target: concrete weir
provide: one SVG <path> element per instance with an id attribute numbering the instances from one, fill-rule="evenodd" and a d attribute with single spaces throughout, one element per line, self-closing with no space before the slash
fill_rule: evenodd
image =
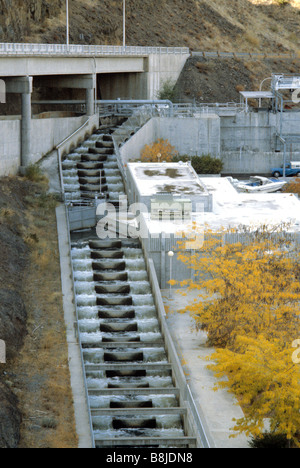
<path id="1" fill-rule="evenodd" d="M 68 233 L 68 245 L 71 258 L 71 273 L 78 337 L 78 343 L 72 335 L 72 347 L 76 346 L 76 359 L 71 357 L 71 371 L 79 373 L 73 387 L 81 390 L 81 399 L 74 397 L 75 407 L 79 410 L 76 415 L 77 427 L 89 433 L 82 443 L 95 448 L 114 447 L 139 447 L 210 448 L 210 442 L 194 406 L 179 360 L 166 325 L 159 288 L 153 266 L 145 256 L 139 240 L 119 238 L 100 240 L 93 229 Z M 112 129 L 100 129 L 62 162 L 62 170 L 66 200 L 66 212 L 68 220 L 68 203 L 77 204 L 89 202 L 96 193 L 100 196 L 98 176 L 107 179 L 101 195 L 118 208 L 118 198 L 126 193 L 110 137 Z M 72 302 L 70 288 L 68 283 L 69 294 L 64 301 L 66 310 L 70 310 Z M 61 240 L 61 247 L 66 249 L 66 245 Z M 103 147 L 105 152 L 98 156 Z M 80 351 L 81 363 L 78 355 Z"/>

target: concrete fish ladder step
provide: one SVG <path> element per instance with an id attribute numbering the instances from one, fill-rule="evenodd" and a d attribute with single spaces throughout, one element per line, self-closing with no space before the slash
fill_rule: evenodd
<path id="1" fill-rule="evenodd" d="M 126 262 L 124 261 L 110 260 L 112 261 L 106 261 L 100 262 L 102 261 L 97 262 L 93 262 L 92 265 L 93 270 L 97 271 L 114 270 L 121 271 L 125 271 L 126 267 Z"/>
<path id="2" fill-rule="evenodd" d="M 102 249 L 100 250 L 109 249 L 121 249 L 122 247 L 122 241 L 118 240 L 106 240 L 102 241 L 100 240 L 96 240 L 94 241 L 90 241 L 89 243 L 89 247 L 92 249 Z"/>
<path id="3" fill-rule="evenodd" d="M 95 148 L 89 148 L 89 152 L 90 154 L 103 155 L 113 155 L 114 153 L 114 149 L 113 147 L 109 148 L 101 147 L 97 146 L 97 143 Z"/>
<path id="4" fill-rule="evenodd" d="M 172 371 L 172 365 L 165 363 L 166 364 L 144 363 L 138 364 L 86 364 L 85 367 L 86 372 L 95 372 L 111 370 L 119 370 L 123 371 L 128 370 L 142 370 L 160 372 Z"/>
<path id="5" fill-rule="evenodd" d="M 79 177 L 79 184 L 82 185 L 97 185 L 98 189 L 104 185 L 108 184 L 107 183 L 107 181 L 106 177 L 94 177 L 89 176 L 85 177 Z"/>
<path id="6" fill-rule="evenodd" d="M 120 408 L 116 409 L 112 408 L 106 409 L 108 408 L 100 409 L 91 409 L 92 416 L 110 416 L 114 417 L 127 416 L 141 416 L 143 417 L 151 415 L 150 416 L 158 415 L 156 416 L 167 415 L 174 415 L 187 416 L 187 408 L 179 407 L 172 408 L 168 407 L 169 408 Z"/>
<path id="7" fill-rule="evenodd" d="M 133 300 L 131 296 L 111 296 L 109 297 L 97 297 L 96 300 L 97 305 L 102 305 L 107 306 L 112 305 L 112 306 L 116 305 L 120 306 L 125 305 L 123 306 L 129 305 L 129 306 L 133 305 Z M 127 330 L 130 331 L 137 331 L 135 330 Z M 115 331 L 118 332 L 120 331 Z"/>
<path id="8" fill-rule="evenodd" d="M 94 259 L 120 259 L 124 258 L 124 252 L 120 250 L 105 250 L 101 251 L 91 251 L 91 258 Z"/>
<path id="9" fill-rule="evenodd" d="M 110 448 L 133 447 L 152 447 L 156 448 L 161 447 L 171 447 L 190 448 L 197 447 L 197 439 L 189 437 L 177 437 L 167 438 L 162 436 L 156 437 L 143 437 L 145 436 L 137 437 L 125 437 L 103 438 L 99 437 L 95 433 L 95 440 L 97 448 L 103 448 L 105 447 Z"/>
<path id="10" fill-rule="evenodd" d="M 88 154 L 82 154 L 81 157 L 81 161 L 84 162 L 88 162 L 103 163 L 107 160 L 107 156 L 98 154 L 86 153 Z"/>
<path id="11" fill-rule="evenodd" d="M 131 291 L 130 285 L 125 283 L 123 284 L 111 284 L 113 283 L 107 284 L 104 283 L 100 284 L 99 283 L 95 285 L 95 289 L 97 294 L 110 294 L 108 293 L 117 294 L 130 294 L 130 289 Z"/>
<path id="12" fill-rule="evenodd" d="M 89 392 L 90 396 L 120 396 L 138 396 L 159 395 L 173 395 L 178 398 L 180 394 L 180 389 L 175 387 L 155 388 L 156 387 L 150 388 L 135 388 L 129 387 L 127 388 L 117 388 L 113 389 L 109 388 L 106 388 L 99 390 L 90 389 Z"/>

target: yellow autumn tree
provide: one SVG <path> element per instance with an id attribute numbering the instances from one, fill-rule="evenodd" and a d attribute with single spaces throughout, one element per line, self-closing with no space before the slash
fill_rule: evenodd
<path id="1" fill-rule="evenodd" d="M 216 388 L 226 388 L 237 396 L 244 410 L 244 417 L 235 421 L 234 431 L 243 432 L 248 436 L 259 436 L 263 434 L 266 420 L 270 425 L 270 431 L 274 434 L 282 434 L 299 446 L 300 416 L 300 368 L 292 360 L 293 347 L 291 343 L 286 343 L 279 339 L 273 339 L 267 338 L 263 335 L 259 335 L 255 338 L 237 337 L 235 350 L 225 349 L 218 349 L 210 358 L 215 361 L 210 367 L 220 379 L 226 377 L 226 380 L 219 380 Z"/>
<path id="2" fill-rule="evenodd" d="M 270 422 L 271 428 L 297 442 L 300 431 L 299 406 L 296 402 L 299 394 L 300 366 L 292 362 L 292 342 L 299 337 L 300 297 L 300 261 L 299 250 L 288 236 L 284 226 L 278 226 L 274 229 L 263 226 L 254 232 L 226 232 L 216 233 L 206 232 L 204 245 L 196 254 L 192 255 L 184 249 L 184 241 L 180 247 L 179 259 L 195 272 L 194 279 L 181 283 L 191 289 L 199 289 L 199 299 L 185 309 L 191 311 L 197 327 L 206 331 L 209 346 L 214 346 L 216 350 L 212 357 L 215 363 L 212 367 L 218 376 L 227 376 L 227 380 L 219 385 L 227 387 L 239 397 L 245 411 L 245 418 L 237 422 L 235 430 L 255 435 L 261 433 L 266 417 Z"/>
<path id="3" fill-rule="evenodd" d="M 172 162 L 173 158 L 178 155 L 178 152 L 174 146 L 172 146 L 168 140 L 159 139 L 149 145 L 145 145 L 141 153 L 141 158 L 142 162 L 161 162 L 163 161 L 168 162 Z"/>

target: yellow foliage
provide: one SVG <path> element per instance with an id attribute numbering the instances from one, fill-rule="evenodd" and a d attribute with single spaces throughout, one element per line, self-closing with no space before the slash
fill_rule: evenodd
<path id="1" fill-rule="evenodd" d="M 295 179 L 293 180 L 283 188 L 283 192 L 285 193 L 289 193 L 296 194 L 300 196 L 300 181 L 299 179 Z"/>
<path id="2" fill-rule="evenodd" d="M 168 140 L 158 139 L 153 143 L 149 145 L 145 145 L 141 153 L 141 158 L 142 162 L 172 162 L 173 158 L 178 155 L 178 153 L 174 146 L 172 146 Z"/>
<path id="3" fill-rule="evenodd" d="M 293 341 L 299 339 L 300 295 L 300 250 L 289 242 L 284 230 L 276 236 L 265 226 L 246 242 L 239 242 L 232 244 L 225 242 L 227 232 L 213 233 L 207 231 L 203 248 L 191 257 L 184 249 L 184 240 L 180 246 L 179 259 L 195 272 L 194 280 L 185 281 L 189 289 L 199 289 L 199 299 L 188 305 L 184 312 L 190 311 L 195 320 L 196 327 L 206 331 L 208 346 L 215 346 L 216 352 L 209 358 L 215 363 L 211 367 L 218 377 L 228 377 L 220 382 L 219 387 L 226 387 L 238 397 L 244 409 L 245 417 L 236 422 L 234 430 L 248 434 L 257 435 L 263 431 L 265 417 L 270 419 L 271 429 L 278 433 L 286 434 L 287 438 L 297 443 L 297 435 L 300 431 L 300 366 L 293 362 Z"/>

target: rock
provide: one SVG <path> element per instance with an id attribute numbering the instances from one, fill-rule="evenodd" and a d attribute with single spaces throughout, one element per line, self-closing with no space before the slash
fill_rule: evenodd
<path id="1" fill-rule="evenodd" d="M 6 358 L 9 359 L 13 357 L 22 347 L 26 333 L 26 325 L 27 315 L 24 303 L 19 293 L 15 290 L 0 289 L 0 339 L 5 341 L 6 345 Z"/>
<path id="2" fill-rule="evenodd" d="M 7 448 L 17 448 L 18 444 L 19 444 L 20 434 L 21 415 L 17 407 L 18 406 L 18 402 L 17 398 L 5 384 L 0 380 L 0 449 Z"/>

